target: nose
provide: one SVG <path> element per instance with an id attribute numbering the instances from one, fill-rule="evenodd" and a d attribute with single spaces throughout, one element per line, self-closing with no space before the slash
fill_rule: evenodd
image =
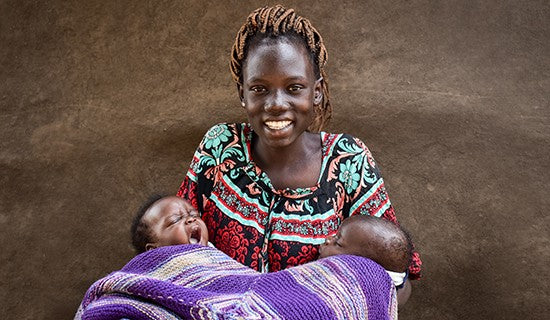
<path id="1" fill-rule="evenodd" d="M 329 236 L 328 235 L 326 239 L 325 240 L 325 245 L 329 245 L 333 243 L 335 236 L 333 235 Z"/>
<path id="2" fill-rule="evenodd" d="M 278 114 L 276 113 L 281 113 L 287 110 L 289 106 L 286 97 L 285 92 L 282 90 L 274 90 L 269 96 L 265 104 L 265 110 L 268 112 Z"/>
<path id="3" fill-rule="evenodd" d="M 194 216 L 187 216 L 185 222 L 187 224 L 189 224 L 195 222 L 197 218 Z"/>

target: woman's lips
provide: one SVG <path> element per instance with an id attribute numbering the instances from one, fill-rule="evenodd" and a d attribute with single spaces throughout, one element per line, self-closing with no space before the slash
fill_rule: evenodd
<path id="1" fill-rule="evenodd" d="M 293 122 L 289 120 L 281 120 L 277 121 L 271 120 L 270 121 L 266 121 L 264 122 L 267 127 L 272 130 L 280 130 L 285 128 L 291 124 Z"/>

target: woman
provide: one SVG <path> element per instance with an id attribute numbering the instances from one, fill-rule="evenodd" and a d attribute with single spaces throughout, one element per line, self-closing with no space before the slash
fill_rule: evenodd
<path id="1" fill-rule="evenodd" d="M 236 260 L 259 271 L 276 271 L 317 259 L 319 246 L 328 235 L 334 235 L 343 219 L 354 214 L 378 215 L 397 224 L 394 213 L 377 166 L 364 143 L 350 135 L 319 132 L 330 118 L 332 112 L 326 75 L 324 70 L 327 54 L 320 35 L 307 19 L 299 16 L 291 9 L 275 6 L 255 10 L 238 32 L 232 52 L 231 69 L 242 105 L 247 114 L 249 123 L 241 124 L 220 124 L 211 128 L 206 134 L 194 155 L 190 168 L 178 192 L 179 196 L 189 199 L 200 212 L 208 228 L 210 239 L 215 246 Z M 411 279 L 420 277 L 420 259 L 415 252 L 409 269 Z"/>

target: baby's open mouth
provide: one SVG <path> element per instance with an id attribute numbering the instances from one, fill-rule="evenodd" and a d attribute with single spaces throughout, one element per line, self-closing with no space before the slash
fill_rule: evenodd
<path id="1" fill-rule="evenodd" d="M 201 230 L 199 226 L 197 225 L 196 225 L 192 227 L 191 232 L 189 239 L 189 241 L 191 244 L 195 244 L 200 242 L 201 238 Z"/>

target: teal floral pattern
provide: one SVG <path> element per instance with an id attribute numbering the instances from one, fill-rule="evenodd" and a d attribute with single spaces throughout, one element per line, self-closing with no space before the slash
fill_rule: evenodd
<path id="1" fill-rule="evenodd" d="M 254 134 L 249 124 L 219 124 L 209 130 L 196 151 L 185 179 L 180 188 L 178 195 L 189 199 L 195 207 L 199 209 L 208 228 L 210 241 L 218 248 L 236 260 L 259 271 L 275 271 L 314 260 L 318 255 L 318 246 L 324 242 L 327 236 L 335 234 L 342 220 L 354 214 L 366 214 L 378 216 L 397 223 L 396 218 L 377 166 L 366 146 L 358 139 L 346 134 L 319 133 L 322 143 L 322 167 L 318 183 L 312 187 L 280 190 L 274 188 L 268 176 L 254 162 L 250 154 L 251 144 Z M 416 252 L 410 267 L 411 278 L 419 277 L 420 261 Z"/>
<path id="2" fill-rule="evenodd" d="M 353 164 L 351 160 L 348 159 L 343 163 L 340 164 L 340 170 L 339 179 L 344 185 L 345 189 L 348 194 L 351 194 L 353 190 L 355 190 L 359 184 L 360 178 L 358 171 L 357 166 Z"/>
<path id="3" fill-rule="evenodd" d="M 227 142 L 232 135 L 228 128 L 223 126 L 216 126 L 212 128 L 206 133 L 206 134 L 204 138 L 204 146 L 207 150 L 208 149 L 212 148 L 212 146 L 220 146 L 220 148 L 223 143 Z"/>

